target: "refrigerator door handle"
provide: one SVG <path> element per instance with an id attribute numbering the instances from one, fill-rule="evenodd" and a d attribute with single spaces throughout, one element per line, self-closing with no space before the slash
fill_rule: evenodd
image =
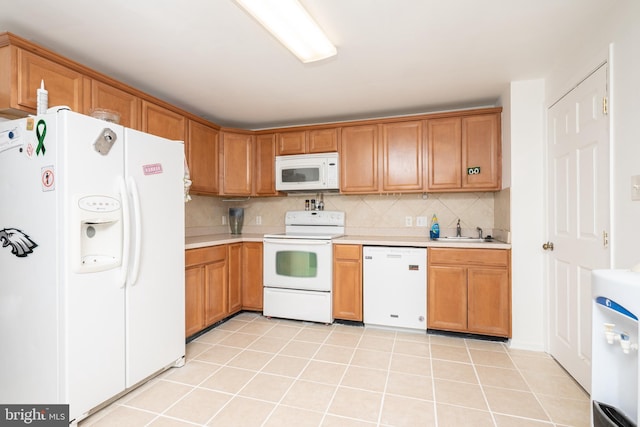
<path id="1" fill-rule="evenodd" d="M 131 274 L 129 278 L 129 283 L 131 287 L 136 283 L 139 272 L 140 265 L 142 232 L 141 227 L 141 218 L 140 199 L 137 186 L 133 177 L 129 177 L 129 187 L 131 191 L 133 203 L 133 210 L 135 225 L 134 250 L 134 255 L 133 264 L 131 270 Z"/>
<path id="2" fill-rule="evenodd" d="M 126 183 L 124 177 L 119 177 L 119 183 L 122 206 L 123 235 L 122 248 L 122 256 L 120 278 L 118 282 L 120 288 L 124 288 L 126 284 L 128 274 L 130 253 L 129 255 L 130 247 L 130 236 L 131 232 L 130 221 L 130 209 L 128 193 Z"/>

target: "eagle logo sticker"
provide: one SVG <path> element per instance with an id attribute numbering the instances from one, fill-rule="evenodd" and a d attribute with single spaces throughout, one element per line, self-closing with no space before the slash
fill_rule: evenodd
<path id="1" fill-rule="evenodd" d="M 0 242 L 3 248 L 11 245 L 11 253 L 18 257 L 25 257 L 32 253 L 34 248 L 38 246 L 37 244 L 30 239 L 30 237 L 20 230 L 13 228 L 7 228 L 0 230 Z"/>

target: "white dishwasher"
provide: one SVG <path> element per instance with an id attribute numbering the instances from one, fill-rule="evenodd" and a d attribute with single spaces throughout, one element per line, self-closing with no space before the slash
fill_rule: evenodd
<path id="1" fill-rule="evenodd" d="M 427 257 L 426 248 L 363 246 L 363 308 L 365 325 L 372 325 L 413 329 L 426 330 L 427 304 L 426 298 L 427 278 Z"/>

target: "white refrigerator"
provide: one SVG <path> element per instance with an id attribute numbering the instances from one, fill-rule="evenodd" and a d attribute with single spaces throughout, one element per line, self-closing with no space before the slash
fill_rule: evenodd
<path id="1" fill-rule="evenodd" d="M 0 122 L 0 343 L 0 401 L 4 404 L 70 404 L 70 421 L 83 419 L 91 410 L 166 368 L 184 365 L 184 145 L 70 111 Z"/>

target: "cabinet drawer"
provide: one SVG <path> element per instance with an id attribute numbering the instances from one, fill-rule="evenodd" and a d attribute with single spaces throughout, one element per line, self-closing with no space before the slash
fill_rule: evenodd
<path id="1" fill-rule="evenodd" d="M 185 266 L 191 266 L 201 264 L 208 263 L 219 260 L 222 260 L 226 258 L 227 249 L 226 245 L 221 245 L 219 246 L 215 246 L 203 248 L 193 249 L 187 250 L 185 254 Z"/>
<path id="2" fill-rule="evenodd" d="M 429 248 L 428 259 L 430 264 L 455 265 L 475 265 L 488 266 L 507 267 L 509 263 L 509 251 L 504 249 L 468 249 L 446 248 Z"/>
<path id="3" fill-rule="evenodd" d="M 349 245 L 335 244 L 334 247 L 334 258 L 339 259 L 343 259 L 360 260 L 361 245 Z"/>

